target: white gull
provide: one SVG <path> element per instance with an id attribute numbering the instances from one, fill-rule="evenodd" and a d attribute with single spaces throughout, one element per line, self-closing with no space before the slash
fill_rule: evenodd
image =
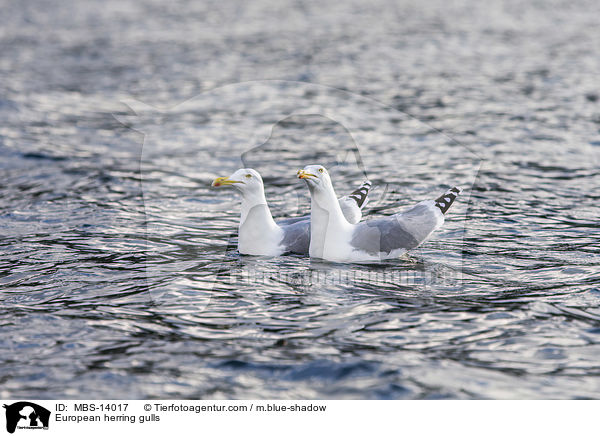
<path id="1" fill-rule="evenodd" d="M 437 199 L 422 201 L 406 211 L 391 216 L 368 220 L 356 224 L 350 223 L 345 219 L 337 201 L 331 179 L 325 167 L 318 165 L 310 165 L 297 172 L 299 178 L 304 179 L 309 189 L 311 197 L 311 230 L 309 256 L 335 262 L 365 262 L 396 258 L 408 250 L 419 246 L 437 229 L 443 224 L 445 214 L 460 192 L 458 188 L 453 188 Z"/>

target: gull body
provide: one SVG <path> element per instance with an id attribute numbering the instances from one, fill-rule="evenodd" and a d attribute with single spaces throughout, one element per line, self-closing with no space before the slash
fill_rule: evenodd
<path id="1" fill-rule="evenodd" d="M 423 201 L 404 212 L 387 217 L 364 221 L 357 224 L 350 223 L 344 219 L 341 209 L 337 201 L 331 179 L 326 169 L 320 165 L 309 165 L 298 172 L 298 177 L 305 180 L 311 194 L 311 230 L 309 256 L 335 262 L 367 262 L 395 258 L 412 248 L 419 246 L 444 223 L 444 215 L 460 191 L 458 188 L 453 188 L 437 199 Z"/>
<path id="2" fill-rule="evenodd" d="M 219 177 L 212 182 L 213 187 L 231 186 L 237 189 L 242 196 L 238 241 L 238 251 L 242 254 L 255 255 L 278 256 L 287 253 L 308 254 L 310 239 L 310 216 L 285 219 L 276 223 L 273 218 L 264 193 L 264 186 L 261 175 L 255 170 L 250 168 L 243 168 L 236 171 L 228 177 Z M 342 218 L 348 223 L 347 218 L 357 223 L 362 217 L 361 208 L 366 205 L 368 193 L 371 185 L 367 180 L 363 185 L 348 196 L 336 199 Z"/>

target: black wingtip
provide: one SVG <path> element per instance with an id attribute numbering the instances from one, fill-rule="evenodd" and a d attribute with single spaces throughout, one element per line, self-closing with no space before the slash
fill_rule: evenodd
<path id="1" fill-rule="evenodd" d="M 461 191 L 458 187 L 453 187 L 444 194 L 435 200 L 435 205 L 440 209 L 443 214 L 445 214 L 453 203 Z"/>
<path id="2" fill-rule="evenodd" d="M 362 207 L 368 195 L 369 191 L 371 187 L 371 181 L 366 180 L 363 184 L 349 195 L 349 197 L 356 201 L 359 208 Z"/>

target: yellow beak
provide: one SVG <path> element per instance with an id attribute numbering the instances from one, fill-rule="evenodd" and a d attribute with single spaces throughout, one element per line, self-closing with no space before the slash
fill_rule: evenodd
<path id="1" fill-rule="evenodd" d="M 231 180 L 227 178 L 229 177 L 218 177 L 212 182 L 211 186 L 215 187 L 226 186 L 232 185 L 236 183 L 245 183 L 241 181 Z"/>
<path id="2" fill-rule="evenodd" d="M 303 179 L 311 177 L 316 177 L 315 175 L 304 170 L 299 170 L 297 173 L 298 178 Z"/>

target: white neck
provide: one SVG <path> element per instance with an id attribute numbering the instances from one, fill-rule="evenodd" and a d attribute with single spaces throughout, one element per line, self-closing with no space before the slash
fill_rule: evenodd
<path id="1" fill-rule="evenodd" d="M 337 251 L 341 244 L 347 243 L 352 232 L 354 226 L 348 222 L 344 216 L 335 193 L 333 187 L 329 186 L 324 189 L 310 188 L 311 194 L 311 227 L 310 256 L 327 259 L 336 257 L 331 253 Z"/>
<path id="2" fill-rule="evenodd" d="M 275 224 L 272 218 L 263 190 L 261 189 L 260 191 L 246 192 L 242 192 L 241 215 L 240 226 L 247 219 L 250 211 L 255 207 L 261 207 L 265 209 L 268 213 L 268 219 Z"/>
<path id="3" fill-rule="evenodd" d="M 266 255 L 276 255 L 279 249 L 279 245 L 283 237 L 283 231 L 274 221 L 266 200 L 263 189 L 258 192 L 242 193 L 241 215 L 239 227 L 238 250 L 243 254 Z"/>

